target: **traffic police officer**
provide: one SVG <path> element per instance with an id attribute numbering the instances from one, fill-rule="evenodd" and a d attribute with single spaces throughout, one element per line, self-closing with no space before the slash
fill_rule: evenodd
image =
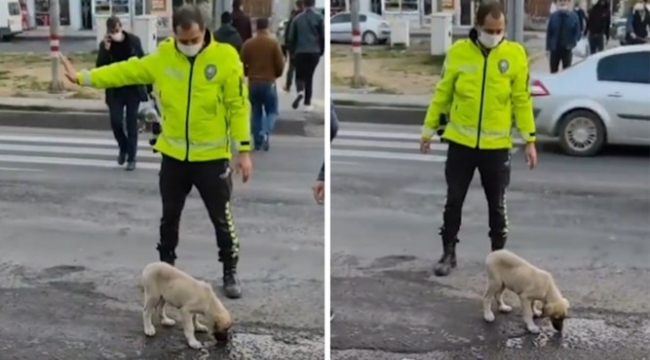
<path id="1" fill-rule="evenodd" d="M 478 167 L 489 209 L 489 234 L 493 250 L 504 248 L 507 236 L 507 222 L 505 192 L 510 180 L 510 150 L 512 146 L 512 119 L 514 114 L 516 126 L 526 143 L 526 155 L 528 164 L 531 169 L 536 165 L 535 130 L 532 102 L 529 91 L 529 72 L 526 52 L 522 44 L 504 40 L 505 18 L 499 1 L 487 1 L 479 6 L 476 19 L 477 29 L 472 30 L 468 39 L 456 41 L 448 51 L 442 76 L 436 88 L 422 128 L 421 150 L 424 154 L 430 151 L 431 139 L 439 126 L 441 115 L 448 113 L 449 121 L 441 137 L 449 144 L 445 172 L 447 187 L 447 196 L 440 235 L 442 236 L 443 254 L 434 270 L 437 276 L 446 276 L 456 265 L 456 245 L 461 222 L 462 207 L 475 171 Z"/>
<path id="2" fill-rule="evenodd" d="M 214 42 L 199 8 L 192 6 L 185 6 L 175 10 L 173 17 L 174 37 L 163 41 L 156 51 L 142 58 L 134 58 L 97 69 L 77 72 L 66 58 L 62 58 L 67 78 L 76 83 L 97 88 L 112 88 L 140 84 L 153 84 L 159 99 L 163 116 L 162 129 L 154 148 L 162 154 L 159 184 L 163 207 L 158 248 L 160 260 L 174 265 L 180 218 L 187 196 L 194 185 L 198 190 L 215 228 L 220 260 L 223 264 L 223 278 L 225 294 L 232 299 L 242 296 L 236 272 L 239 255 L 239 245 L 230 207 L 232 184 L 230 164 L 233 142 L 238 151 L 236 169 L 242 173 L 243 182 L 247 181 L 252 171 L 250 156 L 250 108 L 247 91 L 243 81 L 243 69 L 237 52 L 231 45 Z"/>

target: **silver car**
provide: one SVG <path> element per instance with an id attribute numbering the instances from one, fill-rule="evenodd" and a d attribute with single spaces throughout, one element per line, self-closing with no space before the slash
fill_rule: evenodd
<path id="1" fill-rule="evenodd" d="M 530 91 L 534 101 L 534 108 L 538 134 L 555 137 L 559 137 L 560 145 L 566 154 L 574 156 L 594 156 L 607 144 L 650 146 L 650 45 L 640 45 L 617 47 L 593 55 L 567 69 L 555 74 L 531 74 Z"/>
<path id="2" fill-rule="evenodd" d="M 390 37 L 390 24 L 377 14 L 368 12 L 361 12 L 359 16 L 361 39 L 364 45 L 374 45 L 380 43 L 384 43 L 388 41 Z M 352 37 L 351 12 L 340 12 L 330 18 L 330 41 L 333 43 L 352 43 Z"/>

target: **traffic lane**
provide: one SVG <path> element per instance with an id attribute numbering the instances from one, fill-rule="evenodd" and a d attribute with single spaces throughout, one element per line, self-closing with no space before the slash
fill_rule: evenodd
<path id="1" fill-rule="evenodd" d="M 53 333 L 52 337 L 43 336 L 42 346 L 60 349 L 80 358 L 92 358 L 98 346 L 131 354 L 160 346 L 160 341 L 166 342 L 164 335 L 152 342 L 143 343 L 141 332 L 141 294 L 137 287 L 137 276 L 146 263 L 157 260 L 155 246 L 158 236 L 160 202 L 153 172 L 133 172 L 134 177 L 148 177 L 148 181 L 125 181 L 125 173 L 83 168 L 73 172 L 69 169 L 35 174 L 12 171 L 2 174 L 0 201 L 0 223 L 3 229 L 0 241 L 3 251 L 0 255 L 2 287 L 6 290 L 3 307 L 17 309 L 8 321 L 37 324 L 43 334 Z M 323 315 L 323 209 L 313 203 L 309 189 L 315 178 L 318 166 L 322 160 L 322 150 L 302 150 L 300 157 L 277 158 L 276 171 L 256 171 L 259 182 L 245 186 L 236 184 L 233 212 L 241 243 L 240 273 L 244 290 L 244 298 L 236 301 L 225 301 L 237 320 L 237 332 L 246 343 L 240 350 L 253 349 L 288 350 L 298 358 L 322 358 L 322 344 L 319 357 L 307 354 L 322 343 Z M 183 213 L 178 265 L 194 275 L 218 285 L 221 275 L 212 227 L 199 197 L 193 191 Z M 70 332 L 65 332 L 54 324 L 43 324 L 40 319 L 48 319 L 53 297 L 41 295 L 36 303 L 28 301 L 29 292 L 48 293 L 50 287 L 61 288 L 63 292 L 81 294 L 86 297 L 63 299 L 77 310 L 88 306 L 93 321 L 85 325 L 78 317 L 68 317 Z M 10 338 L 34 338 L 33 329 L 4 329 Z M 23 341 L 23 350 L 14 352 L 33 359 L 43 347 L 27 347 Z M 72 350 L 63 341 L 67 338 L 78 339 L 88 350 Z M 270 341 L 268 335 L 249 342 L 251 334 L 272 334 L 278 341 Z M 288 338 L 307 345 L 288 347 L 281 344 Z M 180 333 L 174 329 L 172 345 L 182 342 Z M 160 359 L 160 352 L 156 352 L 146 359 Z M 39 282 L 24 285 L 36 277 Z"/>
<path id="2" fill-rule="evenodd" d="M 421 163 L 378 161 L 372 163 L 333 165 L 332 192 L 332 302 L 337 314 L 333 326 L 333 346 L 337 349 L 373 349 L 398 353 L 424 353 L 443 349 L 453 355 L 471 347 L 481 349 L 483 358 L 515 357 L 526 352 L 507 348 L 524 330 L 518 313 L 508 316 L 497 325 L 498 331 L 483 325 L 480 298 L 484 289 L 484 259 L 489 249 L 486 206 L 479 182 L 475 179 L 465 204 L 459 248 L 459 268 L 448 278 L 434 278 L 430 270 L 440 254 L 440 242 L 438 234 L 445 197 L 444 175 Z M 650 196 L 646 183 L 632 184 L 632 189 L 626 188 L 625 176 L 616 176 L 617 181 L 605 188 L 602 184 L 586 192 L 575 192 L 568 180 L 583 169 L 578 166 L 563 165 L 574 172 L 566 175 L 567 181 L 557 181 L 557 175 L 541 169 L 531 172 L 516 165 L 508 197 L 510 232 L 508 247 L 553 273 L 563 293 L 572 303 L 572 319 L 567 323 L 570 349 L 560 356 L 547 347 L 523 358 L 566 358 L 574 353 L 599 358 L 623 347 L 633 359 L 649 344 L 637 338 L 646 325 L 650 306 L 644 301 L 650 294 L 648 286 L 650 247 L 647 220 L 650 213 Z M 521 173 L 534 174 L 543 187 L 539 190 L 520 177 Z M 598 180 L 605 181 L 614 171 L 602 162 Z M 648 175 L 648 166 L 645 162 L 626 165 Z M 607 352 L 597 347 L 599 339 L 610 345 Z"/>

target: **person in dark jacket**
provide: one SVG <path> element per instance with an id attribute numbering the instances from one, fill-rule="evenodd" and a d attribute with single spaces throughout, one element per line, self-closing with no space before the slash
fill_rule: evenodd
<path id="1" fill-rule="evenodd" d="M 303 4 L 303 0 L 297 0 L 295 8 L 293 9 L 285 27 L 284 38 L 283 52 L 284 56 L 288 59 L 289 64 L 286 76 L 286 80 L 284 89 L 286 93 L 290 91 L 295 73 L 295 65 L 291 58 L 288 50 L 289 34 L 289 29 L 291 28 L 291 24 L 294 18 L 304 10 Z"/>
<path id="2" fill-rule="evenodd" d="M 225 11 L 221 15 L 221 25 L 214 34 L 215 39 L 217 42 L 230 44 L 240 53 L 243 42 L 239 33 L 236 28 L 232 24 L 232 18 L 230 12 Z"/>
<path id="3" fill-rule="evenodd" d="M 611 15 L 609 5 L 607 0 L 600 0 L 590 9 L 586 27 L 584 33 L 588 38 L 590 50 L 590 54 L 594 54 L 604 50 L 605 44 L 609 41 L 610 35 Z"/>
<path id="4" fill-rule="evenodd" d="M 323 204 L 325 196 L 325 164 L 324 162 L 318 175 L 316 183 L 313 188 L 313 193 L 314 197 L 318 204 Z M 331 111 L 330 120 L 330 140 L 333 141 L 337 135 L 338 129 L 338 120 L 335 109 L 333 104 L 330 100 L 330 107 Z"/>
<path id="5" fill-rule="evenodd" d="M 650 5 L 648 5 L 647 1 L 639 2 L 635 4 L 628 18 L 626 26 L 626 45 L 642 44 L 647 43 L 647 39 L 649 34 L 650 22 Z"/>
<path id="6" fill-rule="evenodd" d="M 297 109 L 304 98 L 304 109 L 308 112 L 312 110 L 311 102 L 313 86 L 313 77 L 321 56 L 323 55 L 325 48 L 324 19 L 322 15 L 314 8 L 315 4 L 315 0 L 304 0 L 304 11 L 294 18 L 289 29 L 288 42 L 289 51 L 296 67 L 296 86 L 298 93 L 292 104 L 293 109 Z"/>
<path id="7" fill-rule="evenodd" d="M 572 63 L 572 51 L 575 47 L 580 39 L 582 34 L 580 30 L 579 20 L 578 16 L 570 7 L 569 0 L 557 0 L 557 7 L 558 10 L 551 14 L 548 23 L 546 35 L 546 49 L 550 64 L 550 73 L 557 73 L 561 62 L 563 70 L 570 67 Z"/>
<path id="8" fill-rule="evenodd" d="M 148 100 L 148 95 L 147 87 L 138 85 L 109 89 L 105 91 L 112 129 L 119 148 L 119 152 L 117 160 L 118 164 L 122 165 L 126 162 L 126 170 L 131 171 L 136 168 L 136 158 L 138 139 L 138 114 L 140 102 Z M 96 67 L 100 67 L 123 61 L 133 57 L 141 57 L 145 56 L 140 40 L 136 35 L 124 31 L 118 17 L 109 17 L 106 22 L 107 34 L 99 45 Z M 126 119 L 123 118 L 126 108 Z M 126 129 L 123 127 L 126 122 Z"/>
<path id="9" fill-rule="evenodd" d="M 588 18 L 587 15 L 586 11 L 581 7 L 579 2 L 576 2 L 574 6 L 574 11 L 578 17 L 579 21 L 579 25 L 581 33 L 585 30 Z"/>
<path id="10" fill-rule="evenodd" d="M 238 32 L 240 36 L 242 42 L 244 42 L 252 37 L 252 26 L 250 17 L 243 12 L 243 5 L 240 0 L 234 0 L 232 7 L 232 25 Z"/>

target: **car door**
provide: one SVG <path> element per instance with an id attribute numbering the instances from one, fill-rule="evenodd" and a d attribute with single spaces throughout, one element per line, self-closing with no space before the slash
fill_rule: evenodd
<path id="1" fill-rule="evenodd" d="M 351 40 L 351 19 L 349 13 L 339 13 L 330 18 L 330 31 L 331 41 L 336 42 L 343 42 Z"/>
<path id="2" fill-rule="evenodd" d="M 600 59 L 597 65 L 597 72 L 598 82 L 604 86 L 599 87 L 605 89 L 603 104 L 610 115 L 612 122 L 608 129 L 608 137 L 611 142 L 638 144 L 650 144 L 650 103 L 647 98 L 650 93 L 650 51 L 631 51 L 626 53 L 613 54 Z"/>

